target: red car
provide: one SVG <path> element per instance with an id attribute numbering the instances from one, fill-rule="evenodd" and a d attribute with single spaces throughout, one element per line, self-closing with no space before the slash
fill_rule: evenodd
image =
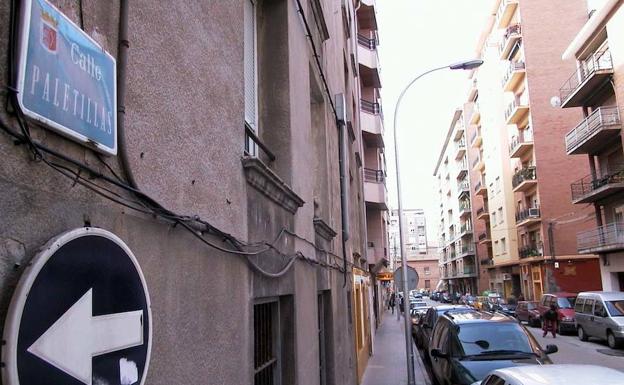
<path id="1" fill-rule="evenodd" d="M 540 314 L 537 307 L 538 303 L 537 301 L 519 301 L 516 310 L 516 316 L 519 321 L 525 321 L 531 326 L 539 326 L 540 322 Z"/>
<path id="2" fill-rule="evenodd" d="M 538 310 L 541 316 L 543 316 L 545 312 L 549 310 L 551 305 L 556 305 L 558 316 L 558 333 L 567 332 L 576 332 L 574 307 L 577 295 L 576 293 L 560 292 L 558 293 L 544 294 L 541 299 L 538 305 Z"/>

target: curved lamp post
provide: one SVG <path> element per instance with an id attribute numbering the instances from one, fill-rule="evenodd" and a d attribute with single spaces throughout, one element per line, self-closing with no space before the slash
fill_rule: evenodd
<path id="1" fill-rule="evenodd" d="M 415 385 L 414 366 L 413 355 L 414 357 L 413 347 L 411 341 L 411 317 L 408 317 L 409 310 L 409 303 L 406 255 L 405 245 L 403 241 L 404 237 L 402 202 L 402 196 L 400 178 L 399 153 L 397 135 L 397 123 L 398 109 L 405 94 L 412 85 L 418 80 L 424 76 L 433 72 L 444 69 L 459 70 L 471 70 L 483 65 L 483 60 L 470 60 L 439 67 L 429 70 L 419 75 L 409 82 L 400 94 L 395 107 L 393 125 L 396 175 L 399 224 L 399 239 L 401 255 L 402 277 L 402 282 L 404 306 L 405 340 L 406 348 L 408 379 L 408 385 Z"/>

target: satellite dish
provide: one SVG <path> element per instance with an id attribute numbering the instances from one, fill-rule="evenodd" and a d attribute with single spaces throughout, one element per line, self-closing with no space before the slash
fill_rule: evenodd
<path id="1" fill-rule="evenodd" d="M 551 106 L 557 108 L 561 106 L 561 100 L 559 96 L 553 96 L 552 98 L 551 96 L 550 102 Z"/>

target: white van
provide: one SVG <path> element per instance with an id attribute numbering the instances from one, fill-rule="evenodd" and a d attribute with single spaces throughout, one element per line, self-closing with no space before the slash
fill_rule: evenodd
<path id="1" fill-rule="evenodd" d="M 583 292 L 578 295 L 575 305 L 575 320 L 579 339 L 585 341 L 590 337 L 596 337 L 607 341 L 610 348 L 618 348 L 624 344 L 624 292 L 612 292 L 596 291 L 594 292 Z"/>

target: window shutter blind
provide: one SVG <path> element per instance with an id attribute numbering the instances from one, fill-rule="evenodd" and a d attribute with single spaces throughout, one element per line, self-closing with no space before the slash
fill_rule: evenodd
<path id="1" fill-rule="evenodd" d="M 255 9 L 255 3 L 251 0 L 245 0 L 244 13 L 244 80 L 245 102 L 245 121 L 250 125 L 252 129 L 256 130 L 256 79 L 256 32 Z"/>

